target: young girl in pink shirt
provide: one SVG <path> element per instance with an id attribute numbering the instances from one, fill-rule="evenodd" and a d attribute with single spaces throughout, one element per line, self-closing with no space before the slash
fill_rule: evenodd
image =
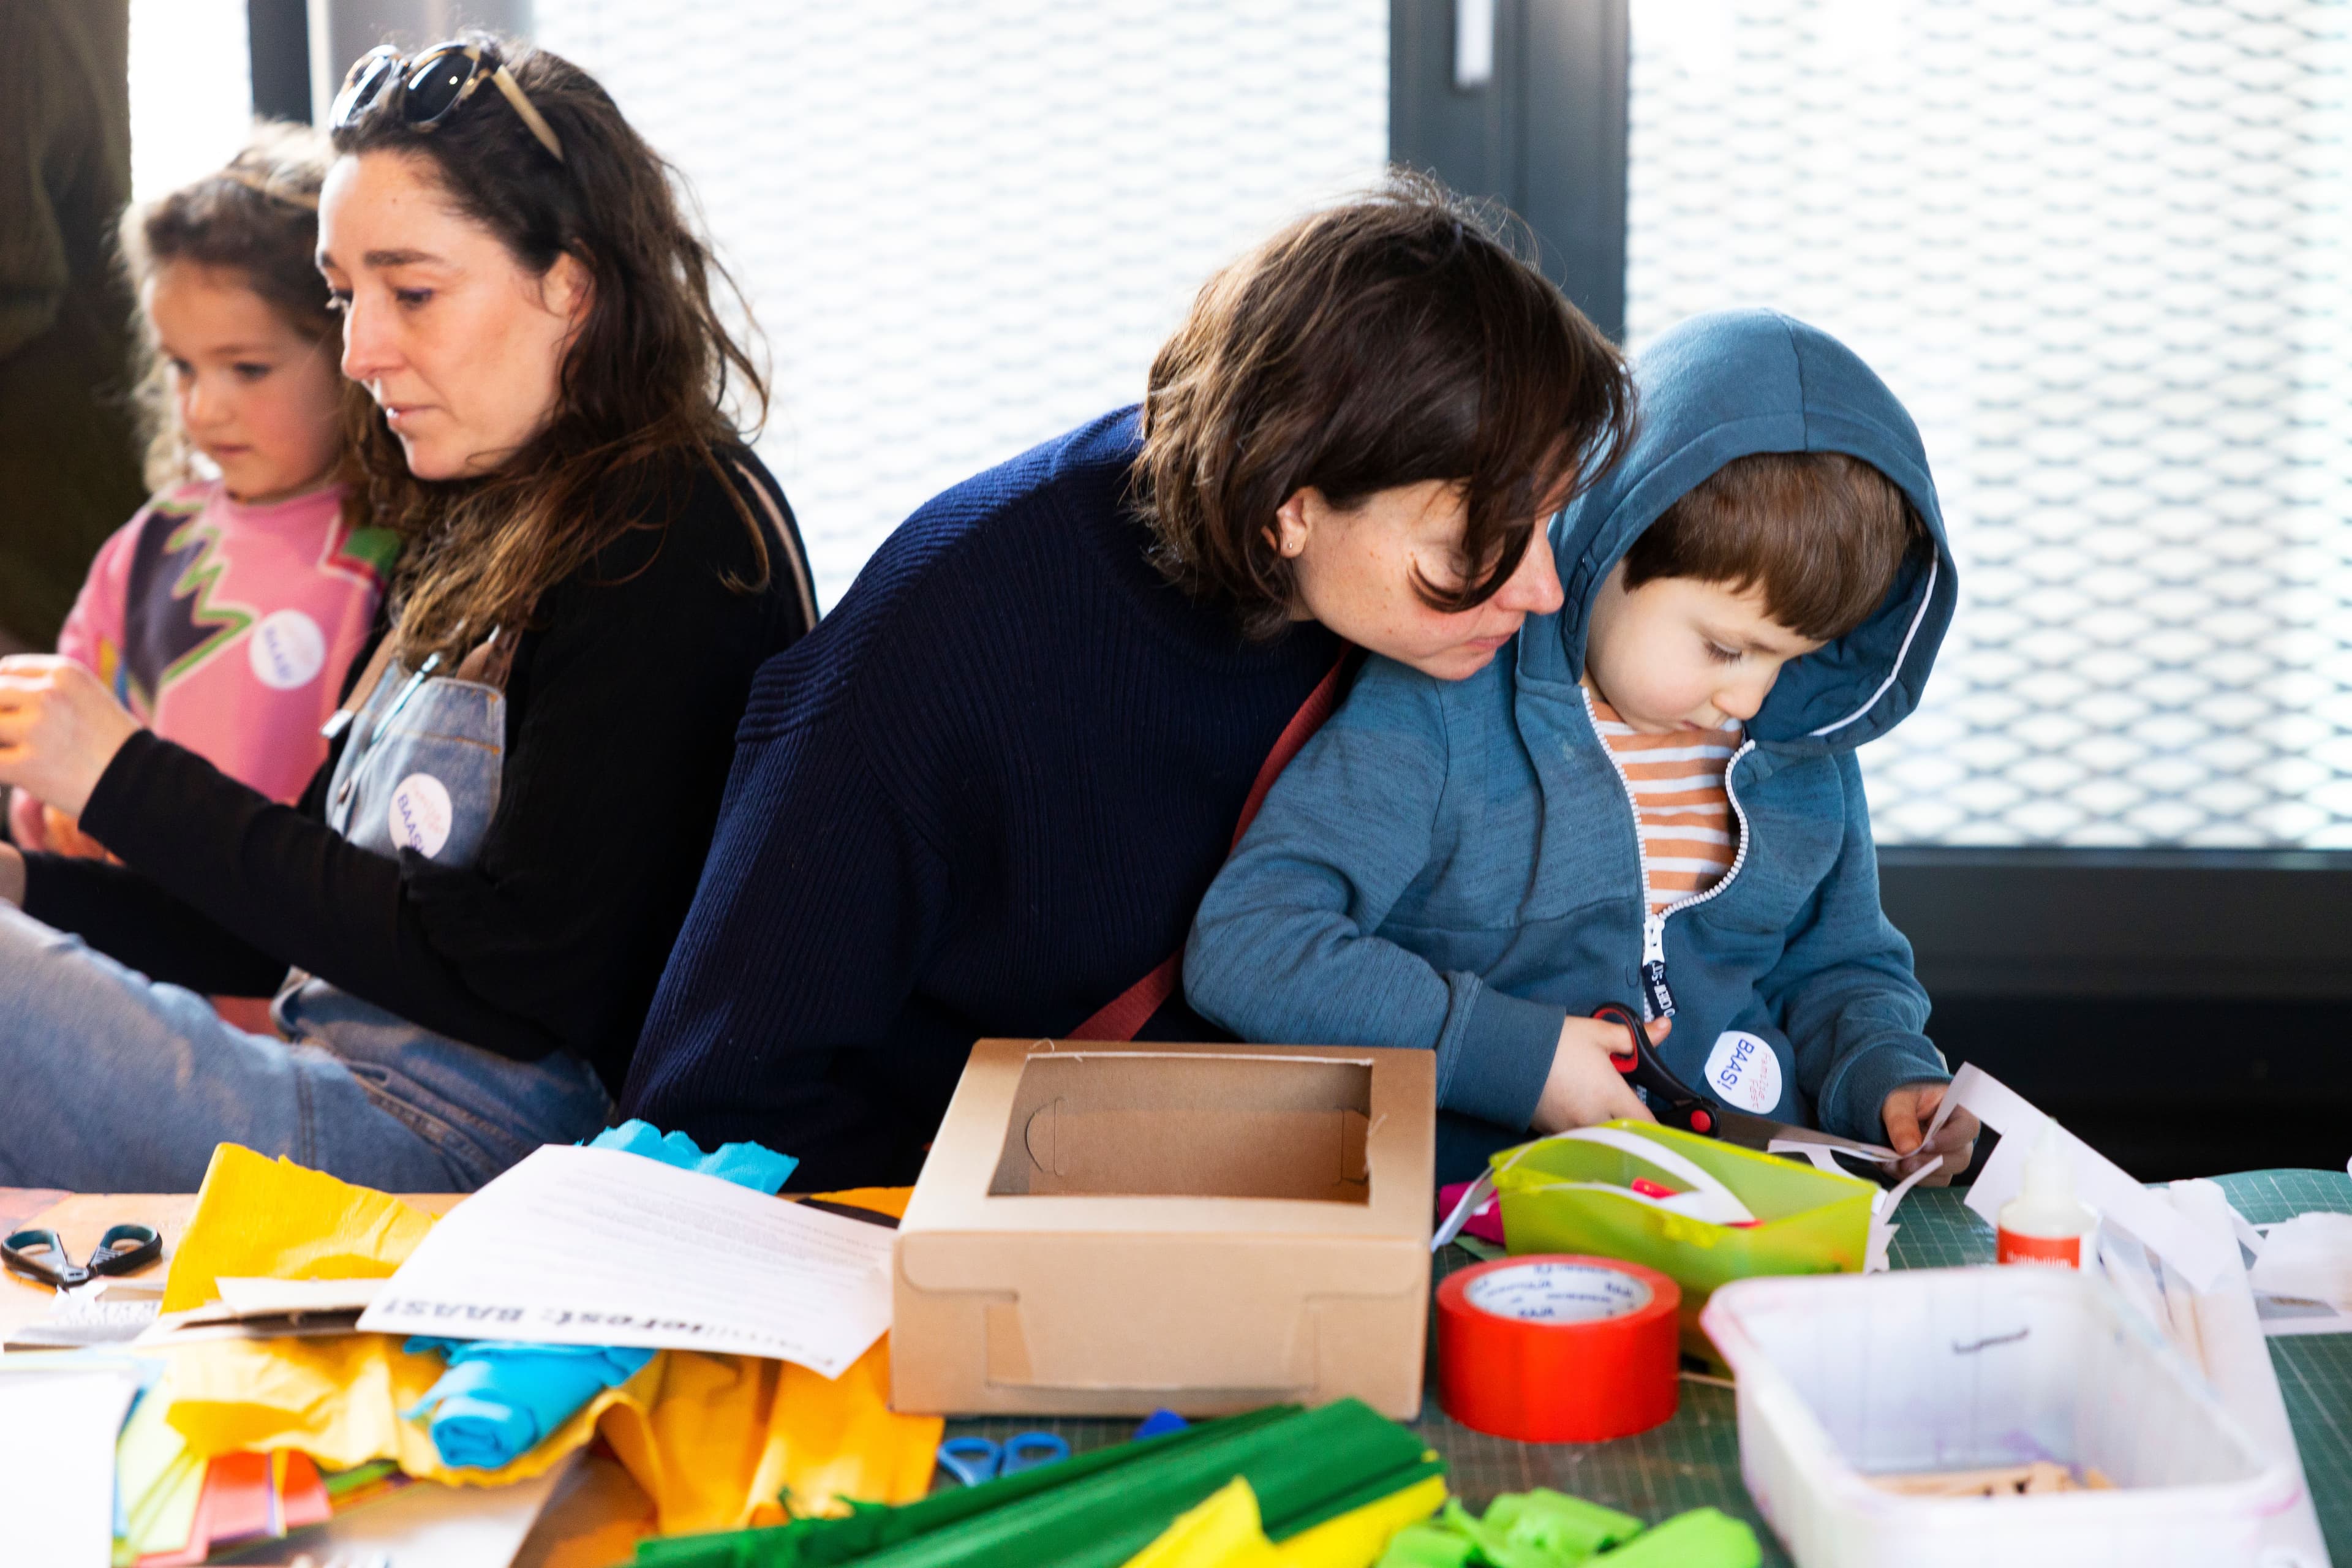
<path id="1" fill-rule="evenodd" d="M 125 216 L 121 239 L 147 331 L 150 502 L 101 548 L 60 636 L 58 652 L 96 672 L 142 723 L 266 795 L 293 802 L 328 753 L 320 728 L 337 706 L 347 668 L 368 639 L 397 545 L 393 533 L 368 526 L 363 495 L 344 484 L 343 381 L 329 292 L 316 267 L 317 206 L 328 153 L 310 131 L 280 126 L 263 132 L 223 170 Z M 102 853 L 68 818 L 18 790 L 10 805 L 12 836 L 26 849 Z"/>

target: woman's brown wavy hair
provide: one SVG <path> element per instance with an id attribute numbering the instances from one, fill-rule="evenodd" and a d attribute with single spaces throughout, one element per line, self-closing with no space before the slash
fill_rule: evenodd
<path id="1" fill-rule="evenodd" d="M 1270 535 L 1277 508 L 1305 487 L 1343 510 L 1383 489 L 1437 479 L 1460 485 L 1467 509 L 1459 586 L 1415 582 L 1422 600 L 1441 611 L 1462 611 L 1487 600 L 1519 565 L 1549 499 L 1579 493 L 1613 463 L 1631 432 L 1634 396 L 1619 352 L 1527 258 L 1505 226 L 1427 177 L 1400 170 L 1370 195 L 1300 219 L 1212 278 L 1153 363 L 1143 408 L 1135 494 L 1156 533 L 1161 572 L 1197 597 L 1232 606 L 1249 636 L 1272 637 L 1293 615 L 1296 574 Z"/>
<path id="2" fill-rule="evenodd" d="M 550 155 L 499 92 L 487 84 L 439 125 L 422 132 L 404 123 L 396 88 L 331 138 L 338 154 L 394 153 L 424 160 L 457 212 L 494 234 L 520 265 L 541 276 L 566 254 L 589 276 L 591 304 L 560 369 L 555 406 L 541 430 L 493 473 L 455 482 L 414 478 L 380 411 L 369 405 L 352 433 L 380 521 L 408 538 L 395 587 L 397 654 L 411 667 L 434 653 L 454 662 L 496 630 L 521 630 L 543 595 L 633 528 L 663 528 L 674 518 L 647 510 L 665 496 L 676 506 L 695 468 L 720 476 L 758 552 L 758 578 L 739 587 L 762 589 L 772 565 L 767 532 L 721 462 L 723 452 L 755 433 L 769 408 L 765 378 L 713 304 L 713 279 L 742 297 L 688 219 L 684 179 L 633 130 L 605 90 L 583 70 L 554 54 L 471 32 L 466 38 L 502 60 L 563 145 L 563 162 Z M 740 395 L 750 416 L 739 423 L 729 404 Z"/>

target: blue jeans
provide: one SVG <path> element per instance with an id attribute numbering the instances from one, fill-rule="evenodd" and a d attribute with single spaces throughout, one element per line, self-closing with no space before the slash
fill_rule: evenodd
<path id="1" fill-rule="evenodd" d="M 225 1023 L 200 994 L 146 978 L 0 901 L 0 1184 L 119 1192 L 194 1191 L 218 1142 L 235 1142 L 370 1187 L 396 1192 L 472 1191 L 543 1142 L 577 1142 L 604 1127 L 613 1108 L 592 1068 L 565 1052 L 524 1063 L 440 1037 L 353 1002 L 339 1013 L 325 999 L 303 1012 L 299 1042 L 246 1033 Z"/>

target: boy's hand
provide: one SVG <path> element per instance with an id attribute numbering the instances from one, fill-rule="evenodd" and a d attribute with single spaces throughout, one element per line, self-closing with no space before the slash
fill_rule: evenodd
<path id="1" fill-rule="evenodd" d="M 1922 1180 L 1921 1185 L 1946 1186 L 1967 1170 L 1973 1155 L 1973 1146 L 1981 1129 L 1979 1120 L 1966 1109 L 1956 1110 L 1930 1143 L 1923 1143 L 1923 1131 L 1941 1104 L 1948 1084 L 1912 1084 L 1894 1089 L 1885 1100 L 1882 1114 L 1889 1146 L 1906 1157 L 1895 1168 L 1898 1178 L 1906 1176 L 1933 1156 L 1943 1155 L 1944 1165 Z"/>
<path id="2" fill-rule="evenodd" d="M 1535 1131 L 1550 1133 L 1619 1119 L 1656 1120 L 1610 1059 L 1612 1051 L 1622 1051 L 1627 1043 L 1623 1025 L 1589 1017 L 1570 1016 L 1564 1021 L 1557 1051 L 1530 1125 Z M 1671 1026 L 1671 1020 L 1660 1018 L 1644 1026 L 1652 1045 L 1664 1040 Z"/>

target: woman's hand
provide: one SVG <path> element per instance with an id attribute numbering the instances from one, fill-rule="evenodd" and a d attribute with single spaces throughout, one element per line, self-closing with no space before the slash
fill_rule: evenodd
<path id="1" fill-rule="evenodd" d="M 38 852 L 47 848 L 45 817 L 47 810 L 37 798 L 24 789 L 14 789 L 9 792 L 8 825 L 10 839 L 21 852 Z"/>
<path id="2" fill-rule="evenodd" d="M 1611 1060 L 1611 1052 L 1622 1050 L 1627 1043 L 1623 1025 L 1589 1017 L 1570 1016 L 1564 1021 L 1554 1059 L 1530 1126 L 1538 1132 L 1549 1133 L 1618 1119 L 1656 1120 Z M 1653 1046 L 1665 1039 L 1672 1020 L 1660 1018 L 1644 1026 Z"/>
<path id="3" fill-rule="evenodd" d="M 1905 1157 L 1895 1167 L 1897 1178 L 1906 1176 L 1935 1156 L 1943 1156 L 1943 1165 L 1920 1182 L 1922 1185 L 1948 1185 L 1967 1170 L 1972 1159 L 1974 1144 L 1981 1130 L 1979 1121 L 1965 1108 L 1956 1110 L 1930 1142 L 1924 1141 L 1924 1129 L 1931 1121 L 1949 1086 L 1945 1084 L 1914 1084 L 1897 1088 L 1887 1096 L 1882 1114 L 1889 1145 Z"/>
<path id="4" fill-rule="evenodd" d="M 52 656 L 22 656 L 0 659 L 0 784 L 17 786 L 73 818 L 79 818 L 96 784 L 125 741 L 141 727 L 89 670 L 70 660 Z"/>

